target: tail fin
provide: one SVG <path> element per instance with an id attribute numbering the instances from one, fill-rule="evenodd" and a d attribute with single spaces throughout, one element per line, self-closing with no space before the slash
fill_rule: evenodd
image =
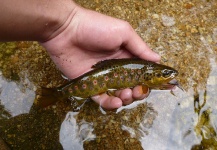
<path id="1" fill-rule="evenodd" d="M 78 111 L 82 108 L 85 103 L 87 99 L 85 98 L 78 99 L 78 97 L 72 97 L 74 96 L 68 97 L 65 96 L 67 95 L 64 95 L 55 88 L 46 88 L 42 87 L 36 91 L 37 95 L 37 96 L 34 102 L 35 106 L 37 107 L 44 108 L 48 106 L 52 105 L 61 100 L 63 100 L 67 99 L 71 101 L 71 104 L 73 111 Z"/>
<path id="2" fill-rule="evenodd" d="M 39 90 L 37 90 L 36 94 L 37 92 L 37 96 L 34 102 L 35 105 L 40 107 L 43 108 L 56 103 L 58 100 L 59 102 L 59 99 L 58 92 L 56 88 L 45 88 L 44 87 L 40 88 Z"/>

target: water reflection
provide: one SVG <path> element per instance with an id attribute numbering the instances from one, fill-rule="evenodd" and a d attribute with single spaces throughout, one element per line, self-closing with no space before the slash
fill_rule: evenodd
<path id="1" fill-rule="evenodd" d="M 73 150 L 71 149 L 78 150 L 82 150 L 83 148 L 83 142 L 85 141 L 89 141 L 94 139 L 97 137 L 92 133 L 93 129 L 93 124 L 85 121 L 84 120 L 78 125 L 76 121 L 76 117 L 78 114 L 78 112 L 68 112 L 65 119 L 62 124 L 61 126 L 60 133 L 60 142 L 65 150 Z"/>
<path id="2" fill-rule="evenodd" d="M 20 149 L 29 148 L 33 146 L 37 149 L 43 149 L 43 147 L 54 149 L 54 148 L 61 149 L 61 146 L 58 141 L 58 136 L 60 125 L 60 121 L 61 121 L 60 117 L 55 114 L 53 108 L 40 109 L 34 106 L 33 103 L 35 98 L 35 94 L 36 88 L 33 83 L 29 81 L 28 77 L 24 76 L 18 81 L 13 81 L 6 79 L 0 74 L 0 145 L 0 149 Z"/>
<path id="3" fill-rule="evenodd" d="M 215 57 L 214 55 L 210 57 L 210 63 L 212 70 L 208 79 L 206 88 L 203 93 L 198 94 L 197 90 L 195 93 L 195 105 L 196 103 L 195 111 L 198 115 L 198 119 L 197 124 L 196 124 L 194 129 L 196 134 L 201 140 L 199 144 L 192 146 L 192 150 L 201 149 L 216 149 L 217 145 L 217 138 L 216 134 L 217 130 L 216 126 L 217 124 L 217 104 L 216 100 L 217 80 L 217 65 L 215 61 Z M 209 46 L 208 49 L 209 49 L 211 54 L 213 54 Z"/>
<path id="4" fill-rule="evenodd" d="M 144 101 L 138 101 L 130 105 L 122 107 L 116 111 L 105 111 L 101 112 L 101 110 L 96 104 L 91 101 L 87 102 L 84 106 L 79 113 L 69 112 L 61 126 L 60 135 L 60 139 L 61 143 L 65 149 L 93 149 L 97 146 L 98 148 L 105 149 L 120 149 L 124 148 L 131 149 L 142 149 L 141 144 L 142 138 L 149 134 L 149 130 L 152 126 L 156 117 L 157 117 L 157 112 L 152 108 L 152 104 Z"/>
<path id="5" fill-rule="evenodd" d="M 0 103 L 4 108 L 10 115 L 12 117 L 22 114 L 29 113 L 30 110 L 34 101 L 35 97 L 34 85 L 26 78 L 22 79 L 22 81 L 18 82 L 13 81 L 9 81 L 4 78 L 0 72 Z"/>

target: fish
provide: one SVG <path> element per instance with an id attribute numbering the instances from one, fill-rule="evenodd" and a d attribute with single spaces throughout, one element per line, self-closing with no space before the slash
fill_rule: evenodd
<path id="1" fill-rule="evenodd" d="M 42 88 L 42 94 L 37 102 L 38 105 L 45 106 L 49 105 L 55 101 L 60 98 L 70 98 L 74 100 L 84 100 L 96 95 L 108 92 L 112 93 L 112 91 L 128 88 L 132 88 L 138 85 L 146 86 L 152 89 L 165 89 L 170 88 L 174 86 L 179 85 L 176 79 L 173 79 L 178 75 L 178 71 L 168 66 L 149 61 L 144 60 L 137 58 L 124 58 L 120 59 L 110 59 L 101 61 L 92 66 L 91 70 L 61 86 L 56 88 Z"/>

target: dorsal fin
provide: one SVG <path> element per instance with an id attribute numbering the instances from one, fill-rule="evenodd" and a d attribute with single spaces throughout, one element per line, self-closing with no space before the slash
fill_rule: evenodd
<path id="1" fill-rule="evenodd" d="M 134 60 L 139 60 L 139 58 L 121 58 L 117 59 L 109 59 L 100 61 L 93 65 L 91 68 L 100 68 L 104 66 L 109 66 L 114 65 L 125 62 L 125 61 Z"/>
<path id="2" fill-rule="evenodd" d="M 103 60 L 98 62 L 91 67 L 92 68 L 100 68 L 106 65 L 106 66 L 112 63 L 113 63 L 114 60 L 118 60 L 116 59 L 106 59 L 108 60 Z"/>

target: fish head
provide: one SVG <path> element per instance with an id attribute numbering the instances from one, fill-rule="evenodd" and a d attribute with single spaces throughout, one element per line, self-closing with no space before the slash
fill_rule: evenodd
<path id="1" fill-rule="evenodd" d="M 174 69 L 171 67 L 163 65 L 157 64 L 155 66 L 148 68 L 144 76 L 144 79 L 146 79 L 145 83 L 151 88 L 155 88 L 166 89 L 172 87 L 173 87 L 178 84 L 177 80 L 173 79 L 178 75 L 178 71 Z"/>

